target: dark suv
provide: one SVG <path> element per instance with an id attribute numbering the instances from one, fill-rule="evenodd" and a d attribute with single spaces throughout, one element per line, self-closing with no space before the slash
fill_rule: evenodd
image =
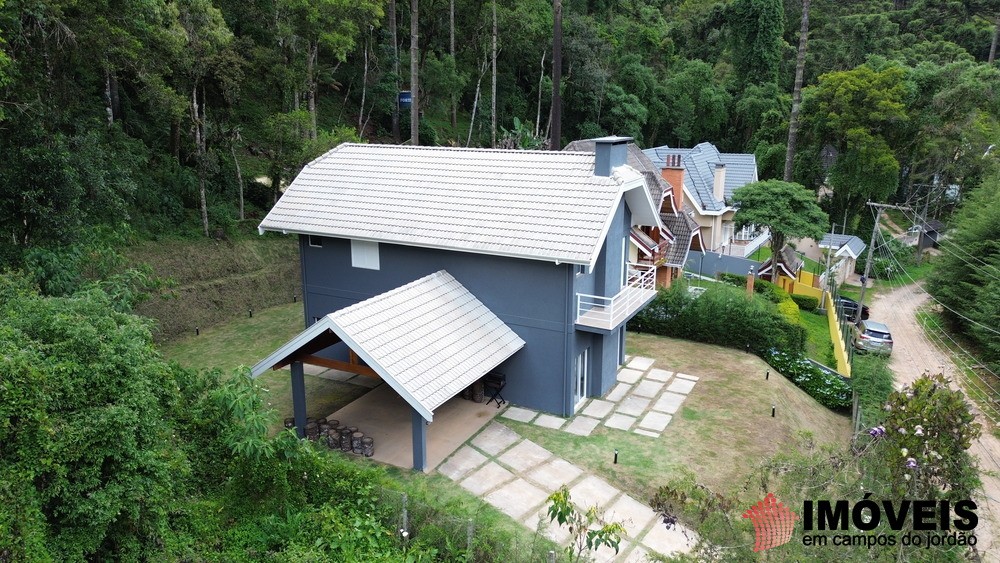
<path id="1" fill-rule="evenodd" d="M 842 310 L 845 318 L 850 322 L 854 323 L 860 320 L 868 320 L 870 315 L 869 307 L 866 305 L 861 307 L 861 315 L 859 320 L 858 313 L 859 305 L 857 301 L 844 297 L 839 297 L 836 302 L 838 307 Z"/>

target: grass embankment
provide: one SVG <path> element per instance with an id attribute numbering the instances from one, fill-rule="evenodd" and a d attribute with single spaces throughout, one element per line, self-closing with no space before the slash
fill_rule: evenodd
<path id="1" fill-rule="evenodd" d="M 833 355 L 833 342 L 829 330 L 828 320 L 825 312 L 821 314 L 813 311 L 801 311 L 800 315 L 799 324 L 805 328 L 807 333 L 805 348 L 805 355 L 809 358 L 828 366 L 836 366 L 836 359 Z"/>
<path id="2" fill-rule="evenodd" d="M 157 276 L 173 281 L 173 287 L 160 296 L 155 296 L 137 307 L 136 313 L 157 320 L 154 336 L 160 342 L 220 323 L 249 315 L 250 309 L 257 311 L 279 304 L 292 302 L 294 295 L 301 292 L 300 269 L 296 237 L 274 235 L 261 237 L 254 235 L 228 241 L 205 239 L 172 239 L 143 242 L 126 250 L 129 262 L 150 264 Z"/>
<path id="3" fill-rule="evenodd" d="M 166 358 L 176 361 L 185 367 L 197 369 L 219 368 L 226 374 L 230 374 L 241 365 L 252 366 L 296 335 L 303 327 L 303 309 L 301 301 L 255 312 L 253 319 L 248 315 L 224 324 L 202 330 L 200 336 L 190 335 L 160 345 L 160 350 Z M 364 394 L 368 388 L 313 376 L 306 374 L 307 416 L 325 417 Z M 278 416 L 274 430 L 279 427 L 283 418 L 293 416 L 289 369 L 265 372 L 257 379 L 268 392 L 268 402 Z"/>
<path id="4" fill-rule="evenodd" d="M 621 486 L 637 499 L 647 501 L 659 486 L 694 473 L 697 481 L 723 494 L 737 494 L 758 464 L 784 449 L 797 447 L 799 432 L 808 432 L 818 444 L 846 443 L 850 432 L 848 417 L 826 409 L 800 389 L 773 370 L 765 381 L 768 365 L 754 355 L 721 347 L 657 336 L 629 333 L 627 353 L 654 358 L 658 368 L 695 375 L 700 379 L 660 438 L 652 438 L 599 426 L 588 438 L 505 420 L 515 430 L 568 460 Z M 613 463 L 614 449 L 619 451 L 618 465 Z M 776 406 L 776 417 L 771 417 L 771 405 Z"/>

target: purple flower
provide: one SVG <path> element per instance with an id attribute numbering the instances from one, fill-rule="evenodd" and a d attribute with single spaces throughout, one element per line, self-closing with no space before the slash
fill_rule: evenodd
<path id="1" fill-rule="evenodd" d="M 917 461 L 914 459 L 916 458 L 908 457 L 905 466 L 910 469 L 914 469 L 918 467 Z"/>

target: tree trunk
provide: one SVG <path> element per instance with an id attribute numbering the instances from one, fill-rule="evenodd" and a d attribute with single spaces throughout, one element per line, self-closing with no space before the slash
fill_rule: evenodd
<path id="1" fill-rule="evenodd" d="M 238 182 L 239 206 L 239 217 L 241 221 L 245 220 L 244 205 L 244 184 L 241 171 L 241 167 L 235 151 L 236 138 L 233 138 L 230 143 L 231 152 L 235 167 Z"/>
<path id="2" fill-rule="evenodd" d="M 275 165 L 271 172 L 272 196 L 272 206 L 277 203 L 280 196 L 280 186 L 282 179 L 282 173 L 279 166 Z"/>
<path id="3" fill-rule="evenodd" d="M 398 95 L 400 87 L 399 48 L 398 49 L 396 0 L 390 0 L 389 5 L 389 14 L 390 20 L 389 25 L 392 44 L 393 62 L 393 71 L 395 78 L 395 87 L 392 117 L 392 131 L 394 142 L 400 143 L 400 119 Z"/>
<path id="4" fill-rule="evenodd" d="M 543 52 L 540 65 L 541 67 L 539 81 L 537 101 L 536 119 L 533 133 L 536 138 L 539 136 L 540 132 L 541 107 L 542 99 L 542 86 L 544 78 L 545 64 L 545 59 L 547 55 L 547 51 L 543 49 Z"/>
<path id="5" fill-rule="evenodd" d="M 492 75 L 491 98 L 491 147 L 496 149 L 497 131 L 496 98 L 497 94 L 497 23 L 496 0 L 492 1 L 492 16 L 493 20 L 492 37 Z"/>
<path id="6" fill-rule="evenodd" d="M 778 280 L 779 270 L 778 263 L 781 256 L 781 251 L 785 243 L 785 237 L 783 233 L 777 233 L 772 228 L 771 233 L 772 252 L 771 263 L 770 281 L 777 284 Z"/>
<path id="7" fill-rule="evenodd" d="M 554 27 L 553 40 L 553 63 L 552 78 L 553 84 L 551 114 L 551 127 L 550 150 L 561 150 L 561 95 L 560 90 L 562 57 L 561 53 L 562 47 L 562 0 L 553 0 Z"/>
<path id="8" fill-rule="evenodd" d="M 991 64 L 994 62 L 998 40 L 1000 37 L 1000 19 L 998 19 L 994 31 L 993 37 L 991 42 L 991 46 L 988 58 L 988 63 Z"/>
<path id="9" fill-rule="evenodd" d="M 473 131 L 481 90 L 481 83 L 486 71 L 487 65 L 487 59 L 484 52 L 484 59 L 481 66 L 481 71 L 477 83 L 472 110 L 470 117 L 470 122 L 468 135 L 466 143 L 467 148 L 471 143 L 471 138 Z"/>
<path id="10" fill-rule="evenodd" d="M 369 65 L 369 42 L 370 34 L 366 36 L 364 46 L 364 62 L 363 69 L 362 92 L 361 100 L 358 118 L 358 133 L 359 137 L 363 137 L 364 133 L 364 112 L 366 100 Z"/>
<path id="11" fill-rule="evenodd" d="M 803 4 L 798 51 L 797 55 L 795 80 L 793 90 L 793 97 L 790 118 L 783 178 L 787 183 L 792 181 L 793 162 L 796 150 L 798 127 L 798 118 L 801 102 L 801 97 L 808 32 L 808 19 L 810 0 L 803 0 Z"/>
<path id="12" fill-rule="evenodd" d="M 209 237 L 209 226 L 207 214 L 207 205 L 205 183 L 205 161 L 206 145 L 204 135 L 204 127 L 205 111 L 203 103 L 200 105 L 198 99 L 198 83 L 192 88 L 191 109 L 194 137 L 197 154 L 197 164 L 200 204 L 201 217 L 204 235 Z"/>
<path id="13" fill-rule="evenodd" d="M 179 120 L 176 117 L 171 120 L 170 131 L 169 152 L 179 164 L 180 161 L 180 139 L 181 133 Z"/>
<path id="14" fill-rule="evenodd" d="M 317 137 L 317 114 L 316 105 L 317 85 L 316 68 L 318 61 L 318 43 L 314 41 L 310 43 L 308 55 L 307 66 L 308 83 L 307 88 L 307 105 L 310 116 L 310 129 L 308 133 L 310 139 L 315 140 Z"/>
<path id="15" fill-rule="evenodd" d="M 104 100 L 106 117 L 108 126 L 111 126 L 114 122 L 114 115 L 111 96 L 111 72 L 105 67 L 104 74 L 105 84 L 103 96 Z"/>
<path id="16" fill-rule="evenodd" d="M 411 107 L 411 135 L 410 144 L 413 146 L 419 146 L 419 118 L 420 114 L 419 107 L 419 39 L 418 16 L 418 0 L 411 0 L 411 28 L 410 55 L 411 63 L 410 82 L 412 102 Z"/>
<path id="17" fill-rule="evenodd" d="M 455 0 L 450 0 L 449 26 L 450 30 L 450 54 L 457 67 L 455 44 Z M 457 135 L 457 97 L 455 92 L 452 92 L 451 97 L 451 125 L 453 133 Z"/>

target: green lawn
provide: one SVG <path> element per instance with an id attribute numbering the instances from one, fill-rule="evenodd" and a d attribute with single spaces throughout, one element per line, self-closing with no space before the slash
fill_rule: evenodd
<path id="1" fill-rule="evenodd" d="M 589 436 L 581 437 L 561 431 L 500 419 L 519 433 L 568 460 L 622 487 L 637 499 L 646 503 L 657 487 L 693 475 L 696 481 L 726 495 L 738 495 L 759 464 L 780 451 L 800 447 L 800 432 L 809 432 L 816 444 L 846 444 L 849 438 L 849 417 L 829 411 L 772 369 L 767 381 L 764 375 L 770 368 L 756 356 L 726 348 L 650 335 L 628 333 L 628 353 L 654 358 L 658 368 L 695 375 L 701 378 L 660 438 L 651 438 L 600 426 Z M 770 418 L 771 405 L 776 405 L 776 417 Z M 613 463 L 616 448 L 619 452 L 618 464 Z"/>
<path id="2" fill-rule="evenodd" d="M 807 330 L 806 356 L 827 366 L 835 366 L 836 362 L 832 355 L 832 349 L 833 345 L 826 314 L 822 314 L 806 311 L 801 311 L 799 324 Z"/>
<path id="3" fill-rule="evenodd" d="M 183 337 L 160 345 L 161 352 L 166 358 L 176 361 L 185 367 L 197 369 L 219 368 L 228 375 L 241 366 L 252 366 L 296 335 L 303 327 L 303 305 L 299 302 L 255 312 L 253 318 L 246 317 L 202 330 L 200 335 Z M 307 416 L 325 417 L 364 394 L 368 389 L 358 386 L 306 375 Z M 257 379 L 269 393 L 268 402 L 276 412 L 275 430 L 279 427 L 283 418 L 292 416 L 292 409 L 289 370 L 283 370 L 265 372 Z"/>

